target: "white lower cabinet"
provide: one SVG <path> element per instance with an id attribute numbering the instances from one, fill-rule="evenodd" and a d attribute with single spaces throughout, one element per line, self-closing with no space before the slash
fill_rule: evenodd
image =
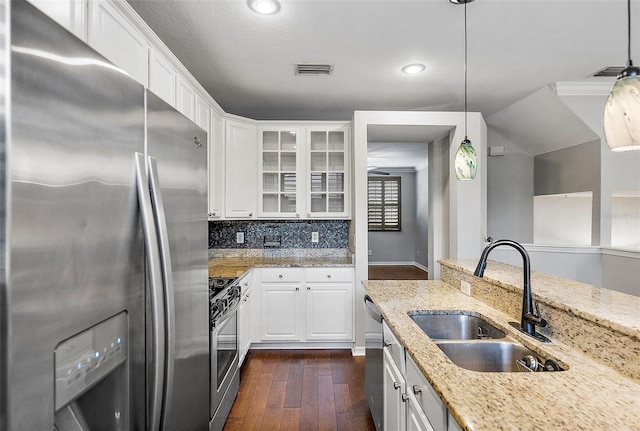
<path id="1" fill-rule="evenodd" d="M 434 431 L 431 425 L 418 402 L 415 396 L 412 395 L 410 387 L 407 396 L 407 406 L 406 429 L 408 431 Z"/>
<path id="2" fill-rule="evenodd" d="M 335 269 L 319 268 L 319 269 L 306 269 L 306 292 L 305 296 L 306 312 L 305 316 L 306 340 L 315 341 L 351 341 L 353 337 L 353 269 Z"/>
<path id="3" fill-rule="evenodd" d="M 383 400 L 384 410 L 383 414 L 384 422 L 383 430 L 406 430 L 406 408 L 405 404 L 406 390 L 406 383 L 404 377 L 387 347 L 383 349 L 384 354 L 383 369 Z"/>
<path id="4" fill-rule="evenodd" d="M 384 320 L 383 325 L 384 356 L 383 379 L 384 430 L 411 431 L 461 431 L 460 427 L 449 413 L 446 407 L 429 382 L 424 376 L 411 356 L 405 353 L 405 349 L 391 329 Z"/>
<path id="5" fill-rule="evenodd" d="M 262 278 L 261 289 L 261 341 L 301 341 L 301 328 L 300 321 L 302 288 L 304 269 L 261 269 Z"/>
<path id="6" fill-rule="evenodd" d="M 241 366 L 252 343 L 252 323 L 255 313 L 254 309 L 255 304 L 251 281 L 253 272 L 251 271 L 242 277 L 239 282 L 241 289 L 241 297 L 237 312 L 238 330 L 238 342 L 239 366 Z"/>
<path id="7" fill-rule="evenodd" d="M 282 268 L 278 269 L 266 268 L 260 270 L 260 280 L 261 342 L 303 342 L 308 341 L 353 342 L 353 268 L 315 268 L 311 269 L 293 268 Z"/>
<path id="8" fill-rule="evenodd" d="M 436 431 L 447 431 L 447 410 L 443 403 L 430 384 L 421 372 L 410 355 L 407 355 L 406 377 L 408 390 L 411 396 L 415 398 L 417 404 L 428 420 L 431 428 L 426 428 Z"/>

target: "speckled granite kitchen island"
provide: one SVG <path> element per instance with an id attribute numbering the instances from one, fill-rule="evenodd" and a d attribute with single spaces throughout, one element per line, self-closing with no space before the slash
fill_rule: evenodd
<path id="1" fill-rule="evenodd" d="M 503 430 L 613 430 L 617 431 L 640 430 L 640 384 L 591 358 L 578 350 L 553 340 L 552 344 L 543 344 L 520 333 L 508 324 L 512 317 L 462 293 L 442 281 L 363 281 L 365 288 L 383 314 L 386 320 L 446 405 L 450 413 L 464 430 Z M 467 370 L 452 363 L 430 338 L 408 317 L 407 312 L 414 310 L 470 310 L 477 313 L 521 343 L 544 356 L 553 358 L 569 368 L 565 371 L 542 373 L 486 373 Z"/>

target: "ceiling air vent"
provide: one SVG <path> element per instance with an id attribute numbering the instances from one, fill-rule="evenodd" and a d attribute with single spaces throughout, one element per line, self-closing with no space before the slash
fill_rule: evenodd
<path id="1" fill-rule="evenodd" d="M 619 74 L 625 67 L 621 66 L 609 66 L 597 72 L 592 76 L 597 77 L 617 77 Z"/>
<path id="2" fill-rule="evenodd" d="M 294 75 L 331 75 L 333 68 L 333 66 L 328 64 L 294 64 Z"/>

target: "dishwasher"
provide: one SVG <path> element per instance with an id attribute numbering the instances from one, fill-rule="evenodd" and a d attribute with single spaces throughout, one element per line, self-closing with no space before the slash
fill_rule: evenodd
<path id="1" fill-rule="evenodd" d="M 367 314 L 365 322 L 365 391 L 368 402 L 374 423 L 377 431 L 383 431 L 383 329 L 382 322 L 383 318 L 380 312 L 369 295 L 365 294 L 364 299 L 364 307 Z"/>

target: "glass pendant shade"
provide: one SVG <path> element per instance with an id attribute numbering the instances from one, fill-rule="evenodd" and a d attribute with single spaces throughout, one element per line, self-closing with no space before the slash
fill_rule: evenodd
<path id="1" fill-rule="evenodd" d="M 640 68 L 630 66 L 621 73 L 614 85 L 605 105 L 603 119 L 603 124 L 605 139 L 609 147 L 613 151 L 619 151 L 640 150 Z"/>
<path id="2" fill-rule="evenodd" d="M 477 157 L 474 149 L 469 139 L 466 137 L 461 143 L 456 153 L 454 166 L 457 180 L 464 181 L 473 180 L 475 177 L 477 169 Z"/>

